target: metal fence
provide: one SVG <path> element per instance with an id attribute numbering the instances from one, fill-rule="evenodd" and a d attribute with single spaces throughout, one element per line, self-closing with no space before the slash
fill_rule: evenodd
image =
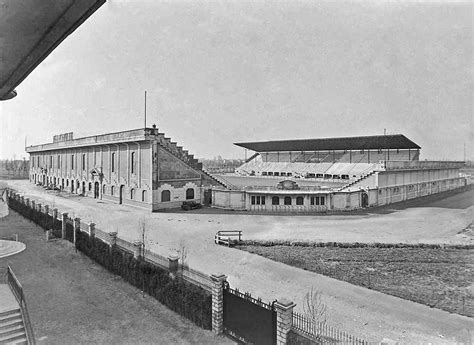
<path id="1" fill-rule="evenodd" d="M 318 343 L 342 343 L 347 344 L 368 345 L 369 342 L 333 327 L 328 325 L 324 322 L 315 321 L 303 315 L 296 312 L 292 312 L 292 329 L 305 337 Z"/>

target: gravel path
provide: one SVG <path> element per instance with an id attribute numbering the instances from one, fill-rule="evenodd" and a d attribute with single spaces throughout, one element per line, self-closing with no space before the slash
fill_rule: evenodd
<path id="1" fill-rule="evenodd" d="M 7 181 L 10 186 L 36 200 L 41 199 L 63 211 L 67 211 L 87 222 L 93 220 L 101 230 L 118 232 L 120 237 L 130 240 L 138 240 L 138 224 L 141 219 L 146 219 L 148 231 L 148 247 L 163 255 L 168 255 L 184 244 L 187 248 L 189 265 L 208 274 L 223 273 L 227 275 L 231 286 L 247 291 L 268 301 L 278 298 L 288 298 L 297 303 L 297 311 L 302 309 L 303 295 L 313 287 L 321 292 L 325 301 L 328 305 L 329 323 L 341 329 L 374 342 L 387 338 L 406 343 L 422 342 L 441 343 L 467 342 L 468 330 L 474 329 L 474 320 L 387 295 L 282 264 L 245 252 L 214 245 L 213 237 L 217 230 L 242 229 L 246 238 L 274 239 L 279 238 L 321 241 L 472 243 L 472 237 L 457 234 L 473 221 L 472 190 L 452 196 L 428 206 L 357 215 L 319 216 L 273 216 L 184 213 L 152 213 L 142 210 L 103 202 L 88 198 L 50 193 L 25 181 Z"/>

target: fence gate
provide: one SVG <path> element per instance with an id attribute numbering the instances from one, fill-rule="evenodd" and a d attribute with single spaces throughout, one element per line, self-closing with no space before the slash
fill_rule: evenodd
<path id="1" fill-rule="evenodd" d="M 227 282 L 224 286 L 224 332 L 235 339 L 247 344 L 270 345 L 276 344 L 276 312 L 274 307 L 274 303 L 270 304 L 265 303 L 258 299 L 253 299 L 249 293 L 242 293 L 237 290 L 231 289 Z"/>

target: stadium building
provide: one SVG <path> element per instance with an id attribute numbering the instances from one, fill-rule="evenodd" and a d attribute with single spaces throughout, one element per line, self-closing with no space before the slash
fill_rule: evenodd
<path id="1" fill-rule="evenodd" d="M 204 171 L 200 162 L 175 142 L 161 134 L 155 126 L 152 127 L 74 139 L 72 132 L 55 136 L 52 143 L 27 147 L 26 151 L 30 154 L 30 181 L 34 183 L 57 188 L 68 192 L 154 210 L 178 207 L 186 200 L 209 203 L 211 194 L 210 190 L 212 186 L 217 186 L 221 184 Z"/>
<path id="2" fill-rule="evenodd" d="M 466 180 L 458 173 L 464 162 L 430 161 L 419 161 L 421 147 L 403 135 L 384 135 L 356 137 L 236 143 L 236 145 L 255 152 L 245 163 L 237 169 L 235 176 L 223 175 L 218 177 L 228 188 L 214 188 L 212 194 L 213 205 L 220 208 L 242 210 L 281 212 L 326 212 L 332 210 L 349 210 L 384 205 L 455 189 L 466 185 Z"/>

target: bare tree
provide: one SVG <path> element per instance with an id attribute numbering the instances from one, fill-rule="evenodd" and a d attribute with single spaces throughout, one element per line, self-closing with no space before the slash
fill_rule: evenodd
<path id="1" fill-rule="evenodd" d="M 311 290 L 305 294 L 303 305 L 303 310 L 306 317 L 310 319 L 313 323 L 314 327 L 314 340 L 320 340 L 321 336 L 319 334 L 323 328 L 326 324 L 326 316 L 327 308 L 326 304 L 322 301 L 321 296 L 321 292 L 313 289 L 315 288 L 311 286 Z"/>
<path id="2" fill-rule="evenodd" d="M 181 266 L 182 272 L 187 264 L 187 259 L 188 251 L 186 245 L 186 243 L 182 238 L 179 243 L 179 245 L 178 249 L 176 249 L 177 254 L 179 259 L 177 260 L 181 261 Z"/>

